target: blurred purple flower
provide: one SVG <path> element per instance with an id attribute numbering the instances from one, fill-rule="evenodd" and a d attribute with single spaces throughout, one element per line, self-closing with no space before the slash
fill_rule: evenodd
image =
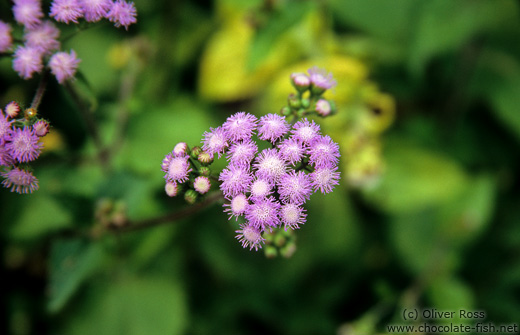
<path id="1" fill-rule="evenodd" d="M 43 69 L 42 58 L 42 54 L 37 49 L 26 46 L 19 46 L 16 50 L 14 54 L 13 63 L 13 69 L 24 79 L 30 79 L 34 73 L 39 73 Z"/>
<path id="2" fill-rule="evenodd" d="M 75 52 L 71 49 L 70 53 L 64 52 L 58 52 L 53 55 L 50 59 L 48 64 L 52 72 L 55 76 L 58 82 L 62 84 L 67 80 L 73 78 L 79 65 L 80 61 L 77 57 Z"/>
<path id="3" fill-rule="evenodd" d="M 15 20 L 19 23 L 23 25 L 27 28 L 31 28 L 35 27 L 41 23 L 41 18 L 43 17 L 43 13 L 41 9 L 41 4 L 39 0 L 14 0 L 13 12 Z"/>
<path id="4" fill-rule="evenodd" d="M 52 22 L 48 21 L 44 21 L 43 23 L 35 27 L 28 29 L 24 35 L 25 45 L 29 47 L 33 48 L 38 51 L 43 55 L 49 55 L 52 51 L 60 48 L 60 43 L 58 40 L 60 31 Z"/>
<path id="5" fill-rule="evenodd" d="M 83 8 L 78 0 L 55 0 L 52 1 L 49 15 L 57 21 L 67 23 L 67 24 L 71 22 L 78 23 L 79 18 L 83 17 Z"/>
<path id="6" fill-rule="evenodd" d="M 83 9 L 84 15 L 85 20 L 89 22 L 96 22 L 100 20 L 106 16 L 112 5 L 112 1 L 108 0 L 78 0 Z"/>
<path id="7" fill-rule="evenodd" d="M 12 44 L 12 38 L 11 33 L 12 29 L 10 25 L 0 20 L 0 53 L 6 52 L 7 51 L 11 48 Z"/>
<path id="8" fill-rule="evenodd" d="M 121 0 L 116 0 L 112 5 L 109 11 L 106 15 L 106 18 L 111 22 L 115 23 L 116 27 L 124 26 L 128 30 L 128 26 L 137 22 L 136 18 L 137 12 L 136 14 L 136 9 L 133 2 L 128 3 L 128 2 Z"/>

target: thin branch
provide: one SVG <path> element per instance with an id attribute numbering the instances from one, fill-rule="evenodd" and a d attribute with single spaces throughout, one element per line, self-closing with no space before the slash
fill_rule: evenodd
<path id="1" fill-rule="evenodd" d="M 188 217 L 209 206 L 216 202 L 225 199 L 220 191 L 216 191 L 209 195 L 201 202 L 181 210 L 157 217 L 138 221 L 129 221 L 125 226 L 117 227 L 112 227 L 107 231 L 115 233 L 121 233 L 135 231 L 158 226 L 175 222 L 184 218 Z"/>
<path id="2" fill-rule="evenodd" d="M 46 69 L 41 76 L 39 84 L 34 97 L 33 98 L 32 102 L 30 107 L 35 109 L 37 110 L 40 104 L 46 89 L 47 84 L 49 75 L 49 71 L 50 70 Z"/>
<path id="3" fill-rule="evenodd" d="M 92 112 L 82 98 L 81 98 L 73 84 L 69 81 L 68 81 L 63 85 L 70 96 L 77 106 L 81 116 L 85 123 L 87 128 L 88 133 L 90 134 L 98 151 L 99 159 L 102 165 L 106 168 L 107 162 L 107 152 L 103 146 L 96 121 L 93 117 Z"/>

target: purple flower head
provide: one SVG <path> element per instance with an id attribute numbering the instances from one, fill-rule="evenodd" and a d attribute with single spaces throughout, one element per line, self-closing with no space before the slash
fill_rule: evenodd
<path id="1" fill-rule="evenodd" d="M 260 118 L 258 131 L 260 139 L 269 141 L 273 143 L 282 138 L 289 130 L 289 125 L 285 120 L 285 116 L 281 116 L 276 114 L 268 114 Z"/>
<path id="2" fill-rule="evenodd" d="M 0 166 L 13 166 L 14 164 L 14 159 L 11 157 L 4 144 L 1 144 L 0 147 Z"/>
<path id="3" fill-rule="evenodd" d="M 32 173 L 28 171 L 20 169 L 17 166 L 9 171 L 1 174 L 4 179 L 2 183 L 5 188 L 11 188 L 11 192 L 16 192 L 20 194 L 32 193 L 38 189 L 38 179 L 32 175 Z"/>
<path id="4" fill-rule="evenodd" d="M 36 27 L 31 28 L 25 33 L 24 38 L 26 42 L 26 46 L 33 48 L 37 50 L 43 55 L 49 55 L 52 51 L 60 48 L 60 43 L 58 40 L 60 32 L 58 28 L 50 21 L 45 21 Z"/>
<path id="5" fill-rule="evenodd" d="M 42 59 L 42 55 L 37 49 L 26 46 L 19 46 L 16 50 L 14 55 L 13 64 L 13 69 L 24 79 L 28 79 L 32 78 L 33 73 L 39 73 L 43 68 Z"/>
<path id="6" fill-rule="evenodd" d="M 40 0 L 14 0 L 14 5 L 12 9 L 16 21 L 21 24 L 28 28 L 34 27 L 40 24 L 43 13 L 41 9 L 41 5 Z"/>
<path id="7" fill-rule="evenodd" d="M 323 194 L 328 193 L 332 191 L 335 185 L 339 185 L 340 172 L 337 172 L 337 167 L 332 168 L 328 167 L 322 168 L 316 168 L 314 172 L 310 173 L 309 176 L 311 177 L 313 189 L 316 191 L 319 189 Z"/>
<path id="8" fill-rule="evenodd" d="M 278 146 L 280 155 L 284 160 L 290 164 L 294 165 L 302 159 L 304 154 L 304 150 L 301 143 L 295 139 L 291 137 L 282 141 Z"/>
<path id="9" fill-rule="evenodd" d="M 257 228 L 249 224 L 249 225 L 245 224 L 241 224 L 240 227 L 241 229 L 236 231 L 237 235 L 236 237 L 242 245 L 244 249 L 245 248 L 249 247 L 250 251 L 254 248 L 256 252 L 260 248 L 262 248 L 262 243 L 266 240 L 261 236 L 261 231 Z"/>
<path id="10" fill-rule="evenodd" d="M 257 118 L 249 113 L 242 112 L 238 112 L 228 118 L 222 127 L 227 133 L 227 137 L 233 142 L 250 139 L 253 133 L 256 128 Z"/>
<path id="11" fill-rule="evenodd" d="M 41 151 L 42 145 L 39 141 L 39 138 L 31 127 L 31 128 L 24 126 L 24 129 L 16 128 L 6 137 L 7 141 L 5 146 L 11 156 L 19 162 L 21 163 L 35 160 L 39 155 Z"/>
<path id="12" fill-rule="evenodd" d="M 164 167 L 167 161 L 167 169 L 166 174 L 164 178 L 168 181 L 173 182 L 182 183 L 188 180 L 188 175 L 192 170 L 188 161 L 189 156 L 174 157 L 168 154 L 163 162 L 162 166 Z"/>
<path id="13" fill-rule="evenodd" d="M 204 132 L 203 144 L 202 149 L 212 156 L 214 156 L 216 153 L 220 159 L 222 153 L 224 153 L 228 145 L 228 139 L 225 132 L 221 126 L 216 128 L 210 128 L 210 132 Z"/>
<path id="14" fill-rule="evenodd" d="M 241 193 L 246 193 L 249 189 L 251 182 L 253 178 L 250 172 L 244 167 L 234 165 L 230 165 L 219 174 L 219 180 L 222 181 L 220 188 L 226 197 L 233 197 Z"/>
<path id="15" fill-rule="evenodd" d="M 11 118 L 15 118 L 18 114 L 20 110 L 20 106 L 14 100 L 6 105 L 5 110 L 7 117 Z"/>
<path id="16" fill-rule="evenodd" d="M 262 198 L 257 200 L 253 203 L 248 206 L 245 213 L 245 218 L 249 221 L 252 226 L 262 230 L 271 229 L 279 225 L 280 221 L 278 216 L 278 212 L 280 208 L 280 204 L 272 197 Z"/>
<path id="17" fill-rule="evenodd" d="M 38 120 L 33 126 L 34 131 L 35 133 L 38 137 L 42 137 L 46 135 L 49 131 L 49 125 L 46 121 L 42 120 Z"/>
<path id="18" fill-rule="evenodd" d="M 326 70 L 318 68 L 319 67 L 314 66 L 308 70 L 309 76 L 310 74 L 310 79 L 313 86 L 318 88 L 324 91 L 325 90 L 335 87 L 337 83 L 334 79 L 332 74 L 330 73 L 327 74 Z"/>
<path id="19" fill-rule="evenodd" d="M 253 165 L 256 170 L 257 177 L 263 178 L 271 182 L 278 182 L 281 177 L 286 173 L 288 168 L 286 163 L 280 156 L 276 149 L 264 149 L 257 157 Z"/>
<path id="20" fill-rule="evenodd" d="M 257 153 L 258 149 L 257 145 L 251 140 L 245 140 L 245 141 L 232 144 L 228 151 L 227 158 L 229 160 L 230 164 L 244 166 L 249 166 L 251 162 Z"/>
<path id="21" fill-rule="evenodd" d="M 79 0 L 84 12 L 84 17 L 87 22 L 96 22 L 100 20 L 106 16 L 112 5 L 112 1 L 108 0 Z"/>
<path id="22" fill-rule="evenodd" d="M 297 205 L 300 205 L 310 198 L 311 193 L 312 195 L 311 181 L 309 176 L 302 171 L 295 172 L 294 170 L 283 176 L 280 181 L 278 185 L 278 191 L 280 195 L 281 200 L 285 203 L 293 203 Z"/>
<path id="23" fill-rule="evenodd" d="M 12 29 L 10 25 L 0 20 L 0 53 L 6 52 L 7 51 L 11 48 L 12 44 L 12 40 L 11 31 Z"/>
<path id="24" fill-rule="evenodd" d="M 127 30 L 129 25 L 136 23 L 136 9 L 133 2 L 128 3 L 122 0 L 116 0 L 113 4 L 106 16 L 109 21 L 115 23 L 116 27 L 124 26 Z"/>
<path id="25" fill-rule="evenodd" d="M 3 145 L 7 136 L 12 132 L 12 126 L 13 120 L 8 120 L 8 116 L 3 114 L 2 110 L 0 108 L 0 145 Z"/>
<path id="26" fill-rule="evenodd" d="M 222 206 L 227 209 L 223 211 L 229 214 L 229 216 L 228 220 L 232 218 L 234 216 L 237 218 L 245 213 L 246 210 L 249 204 L 248 200 L 245 194 L 239 194 L 237 195 L 231 199 L 229 204 L 227 203 Z"/>
<path id="27" fill-rule="evenodd" d="M 168 172 L 168 170 L 171 160 L 174 156 L 170 153 L 166 155 L 161 164 L 161 170 L 164 172 Z"/>
<path id="28" fill-rule="evenodd" d="M 49 15 L 59 22 L 69 23 L 71 22 L 78 23 L 78 19 L 83 17 L 83 8 L 78 0 L 54 0 L 52 2 Z"/>
<path id="29" fill-rule="evenodd" d="M 177 156 L 182 156 L 186 155 L 188 148 L 187 144 L 184 142 L 180 142 L 176 144 L 172 152 L 173 155 L 179 157 Z"/>
<path id="30" fill-rule="evenodd" d="M 281 205 L 280 211 L 280 215 L 281 221 L 284 225 L 286 231 L 288 229 L 299 229 L 299 225 L 305 223 L 306 219 L 305 209 L 302 207 L 292 203 Z"/>
<path id="31" fill-rule="evenodd" d="M 70 53 L 62 52 L 58 52 L 54 54 L 51 58 L 49 62 L 49 66 L 51 69 L 51 71 L 55 76 L 58 82 L 62 84 L 67 80 L 73 78 L 79 65 L 80 61 L 77 57 L 75 52 L 71 49 Z"/>
<path id="32" fill-rule="evenodd" d="M 292 73 L 291 76 L 291 80 L 293 84 L 299 91 L 303 91 L 307 89 L 310 85 L 311 83 L 310 79 L 306 74 L 302 73 Z"/>
<path id="33" fill-rule="evenodd" d="M 267 197 L 272 191 L 273 187 L 272 183 L 264 179 L 260 178 L 256 178 L 251 185 L 250 191 L 250 195 L 251 199 L 258 199 Z"/>
<path id="34" fill-rule="evenodd" d="M 324 117 L 329 115 L 331 113 L 332 109 L 331 105 L 329 101 L 324 99 L 319 99 L 316 103 L 316 110 L 318 114 Z"/>
<path id="35" fill-rule="evenodd" d="M 204 176 L 198 176 L 194 181 L 194 188 L 198 193 L 203 194 L 207 193 L 209 190 L 211 186 L 211 184 L 209 178 Z"/>
<path id="36" fill-rule="evenodd" d="M 178 183 L 168 181 L 165 185 L 165 190 L 166 194 L 170 197 L 175 197 L 178 193 L 179 188 L 177 184 Z"/>
<path id="37" fill-rule="evenodd" d="M 328 135 L 323 136 L 318 136 L 310 143 L 308 151 L 309 155 L 309 160 L 310 164 L 316 168 L 327 167 L 332 167 L 336 166 L 339 160 L 340 154 L 339 149 L 339 145 L 333 141 Z"/>
<path id="38" fill-rule="evenodd" d="M 296 122 L 293 128 L 292 133 L 295 139 L 299 141 L 304 144 L 308 144 L 316 137 L 320 134 L 320 127 L 312 119 L 310 122 L 305 118 L 300 121 Z"/>

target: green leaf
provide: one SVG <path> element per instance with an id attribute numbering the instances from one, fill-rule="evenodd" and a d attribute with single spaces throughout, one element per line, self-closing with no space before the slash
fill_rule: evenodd
<path id="1" fill-rule="evenodd" d="M 410 47 L 410 55 L 409 66 L 411 71 L 416 75 L 421 74 L 427 61 L 435 56 L 458 49 L 473 36 L 495 25 L 501 24 L 501 20 L 508 15 L 508 8 L 511 7 L 511 3 L 507 1 L 498 1 L 494 2 L 484 1 L 467 1 L 435 0 L 433 1 L 425 2 L 420 11 L 418 25 L 411 40 Z M 495 15 L 488 15 L 492 12 Z"/>
<path id="2" fill-rule="evenodd" d="M 50 196 L 42 193 L 39 191 L 26 197 L 13 200 L 17 203 L 18 216 L 16 216 L 14 225 L 10 229 L 9 234 L 13 239 L 30 240 L 39 238 L 51 232 L 70 226 L 72 222 L 72 217 L 69 211 L 63 207 L 55 200 Z"/>
<path id="3" fill-rule="evenodd" d="M 102 262 L 103 258 L 103 251 L 100 245 L 77 239 L 54 240 L 50 255 L 50 298 L 48 304 L 48 308 L 51 313 L 55 313 L 61 310 L 78 289 L 98 268 Z"/>
<path id="4" fill-rule="evenodd" d="M 160 107 L 151 107 L 143 113 L 137 115 L 130 120 L 128 132 L 128 138 L 118 158 L 118 163 L 130 167 L 136 171 L 157 176 L 161 175 L 160 166 L 165 154 L 170 153 L 177 142 L 186 142 L 191 147 L 200 144 L 203 132 L 209 130 L 210 126 L 216 127 L 217 123 L 213 121 L 205 107 L 188 99 L 181 98 Z"/>
<path id="5" fill-rule="evenodd" d="M 95 88 L 97 92 L 104 92 L 111 91 L 117 82 L 116 70 L 109 65 L 108 61 L 106 61 L 108 52 L 112 46 L 116 44 L 119 38 L 116 32 L 108 27 L 99 27 L 91 29 L 85 30 L 75 35 L 64 46 L 65 50 L 72 49 L 78 54 L 81 59 L 79 70 L 84 74 L 89 86 Z"/>
<path id="6" fill-rule="evenodd" d="M 403 213 L 416 211 L 428 207 L 442 204 L 451 201 L 464 191 L 468 180 L 464 171 L 456 162 L 441 154 L 426 150 L 403 141 L 389 141 L 386 151 L 386 158 L 387 170 L 384 174 L 380 186 L 365 192 L 366 197 L 369 201 L 391 213 Z"/>
<path id="7" fill-rule="evenodd" d="M 182 288 L 169 277 L 149 276 L 138 277 L 131 275 L 120 275 L 111 282 L 106 281 L 101 284 L 92 286 L 87 299 L 79 312 L 75 313 L 63 333 L 78 335 L 139 335 L 146 334 L 163 335 L 182 334 L 187 324 L 187 311 L 185 297 Z"/>
<path id="8" fill-rule="evenodd" d="M 520 75 L 509 80 L 505 80 L 491 89 L 489 97 L 493 105 L 496 116 L 503 124 L 513 132 L 516 137 L 520 140 L 520 112 L 518 108 L 520 105 Z"/>
<path id="9" fill-rule="evenodd" d="M 417 8 L 422 4 L 414 0 L 399 0 L 395 1 L 379 0 L 351 0 L 347 1 L 339 0 L 332 0 L 331 4 L 333 12 L 338 17 L 340 21 L 347 25 L 351 25 L 363 30 L 376 36 L 397 41 L 402 41 L 406 39 L 410 27 L 417 11 Z"/>
<path id="10" fill-rule="evenodd" d="M 434 253 L 438 240 L 439 235 L 437 222 L 435 217 L 435 213 L 430 210 L 424 210 L 414 213 L 397 216 L 390 221 L 389 233 L 394 249 L 396 250 L 400 260 L 412 273 L 417 274 L 421 273 L 430 267 L 438 256 Z"/>
<path id="11" fill-rule="evenodd" d="M 248 71 L 254 71 L 265 59 L 272 50 L 275 44 L 283 33 L 300 21 L 313 9 L 315 8 L 314 3 L 309 1 L 300 1 L 298 2 L 290 2 L 278 11 L 270 15 L 266 24 L 258 29 L 251 43 L 247 67 Z"/>
<path id="12" fill-rule="evenodd" d="M 473 240 L 481 234 L 485 229 L 490 221 L 495 205 L 495 200 L 497 191 L 495 178 L 483 175 L 472 179 L 467 188 L 460 197 L 442 208 L 441 217 L 441 221 L 443 225 L 443 235 L 453 243 L 459 245 L 463 245 Z"/>
<path id="13" fill-rule="evenodd" d="M 440 323 L 452 323 L 457 324 L 474 322 L 474 320 L 460 317 L 460 311 L 475 311 L 475 305 L 473 292 L 469 286 L 459 279 L 454 277 L 442 277 L 435 280 L 427 291 L 427 295 L 431 302 L 431 306 L 433 306 L 440 311 L 451 311 L 455 312 L 452 319 L 445 318 L 436 320 Z"/>

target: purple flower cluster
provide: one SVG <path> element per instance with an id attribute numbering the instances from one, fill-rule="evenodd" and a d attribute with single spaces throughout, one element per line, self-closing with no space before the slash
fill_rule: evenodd
<path id="1" fill-rule="evenodd" d="M 244 217 L 246 221 L 237 232 L 237 239 L 242 243 L 243 247 L 258 250 L 264 242 L 263 232 L 270 231 L 274 228 L 296 229 L 307 220 L 303 206 L 314 192 L 329 193 L 338 183 L 340 174 L 337 167 L 340 155 L 338 145 L 328 136 L 321 136 L 319 125 L 304 118 L 292 126 L 287 123 L 284 116 L 269 114 L 258 119 L 250 114 L 239 112 L 229 117 L 223 125 L 204 133 L 202 148 L 210 154 L 220 157 L 225 154 L 229 165 L 219 174 L 220 188 L 228 202 L 223 205 L 230 218 Z M 272 147 L 260 151 L 253 140 L 255 133 L 259 139 L 270 142 Z"/>
<path id="2" fill-rule="evenodd" d="M 21 125 L 23 119 L 16 119 L 20 108 L 16 103 L 12 102 L 5 107 L 5 114 L 0 108 L 0 167 L 5 171 L 0 174 L 4 179 L 2 183 L 4 187 L 9 188 L 13 191 L 21 194 L 30 193 L 38 189 L 38 181 L 27 168 L 23 167 L 28 163 L 37 159 L 41 152 L 42 145 L 39 139 L 48 133 L 48 122 L 41 120 L 34 122 L 31 126 Z"/>
<path id="3" fill-rule="evenodd" d="M 74 51 L 66 52 L 60 51 L 59 30 L 53 22 L 44 19 L 44 14 L 42 10 L 41 0 L 15 0 L 12 9 L 15 21 L 19 24 L 24 26 L 24 44 L 14 47 L 11 33 L 12 27 L 8 24 L 0 20 L 0 53 L 13 51 L 13 69 L 24 79 L 31 79 L 35 73 L 41 73 L 46 63 L 60 84 L 74 77 L 80 61 Z M 96 22 L 104 18 L 114 23 L 116 27 L 124 26 L 126 30 L 132 24 L 136 23 L 136 9 L 133 3 L 120 0 L 54 0 L 51 4 L 49 16 L 60 22 L 67 23 L 78 23 L 79 19 L 83 18 L 88 22 Z"/>
<path id="4" fill-rule="evenodd" d="M 68 23 L 78 23 L 79 19 L 83 18 L 88 22 L 97 22 L 104 18 L 114 23 L 116 27 L 124 26 L 127 29 L 129 25 L 136 23 L 136 10 L 133 2 L 129 2 L 122 0 L 53 0 L 51 4 L 49 15 L 59 22 Z M 35 28 L 42 23 L 43 14 L 40 0 L 14 0 L 13 13 L 16 21 L 28 29 Z"/>

